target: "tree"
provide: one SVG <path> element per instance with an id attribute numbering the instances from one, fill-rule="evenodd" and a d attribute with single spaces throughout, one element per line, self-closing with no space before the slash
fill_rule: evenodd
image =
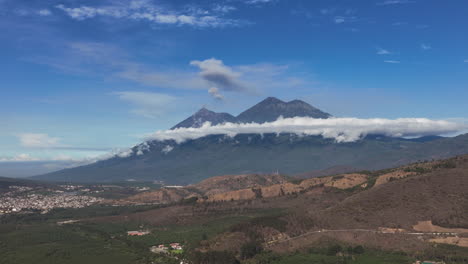
<path id="1" fill-rule="evenodd" d="M 360 245 L 353 248 L 353 253 L 356 254 L 363 254 L 365 252 L 365 248 L 364 250 L 363 246 Z"/>
<path id="2" fill-rule="evenodd" d="M 242 259 L 249 259 L 262 252 L 263 250 L 263 248 L 259 242 L 255 241 L 252 241 L 245 244 L 241 247 L 241 251 L 240 254 Z"/>
<path id="3" fill-rule="evenodd" d="M 332 256 L 336 256 L 338 253 L 342 252 L 342 247 L 339 245 L 333 245 L 329 247 L 327 251 L 327 255 Z"/>

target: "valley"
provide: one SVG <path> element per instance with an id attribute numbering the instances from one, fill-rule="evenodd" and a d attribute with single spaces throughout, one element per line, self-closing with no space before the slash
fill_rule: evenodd
<path id="1" fill-rule="evenodd" d="M 42 254 L 50 254 L 57 260 L 65 258 L 78 263 L 86 258 L 64 241 L 54 254 L 44 250 L 63 238 L 78 239 L 83 236 L 93 238 L 86 243 L 108 251 L 100 263 L 127 263 L 131 259 L 136 263 L 175 263 L 184 259 L 190 263 L 299 263 L 296 261 L 320 261 L 324 263 L 413 263 L 418 260 L 431 260 L 447 263 L 465 263 L 468 259 L 467 241 L 468 237 L 468 197 L 466 191 L 468 187 L 468 156 L 459 156 L 451 159 L 416 163 L 385 170 L 365 171 L 302 179 L 278 174 L 254 174 L 219 176 L 207 179 L 199 183 L 181 187 L 177 186 L 157 187 L 124 196 L 103 199 L 98 203 L 85 208 L 55 209 L 40 215 L 26 212 L 7 215 L 0 218 L 3 228 L 15 223 L 16 229 L 6 231 L 0 237 L 0 245 L 5 249 L 1 259 L 20 260 L 12 253 L 18 250 L 30 252 L 30 257 L 36 259 L 51 259 Z M 37 251 L 27 244 L 10 244 L 5 239 L 18 239 L 22 232 L 32 232 L 41 237 L 44 249 Z M 183 247 L 183 253 L 152 253 L 150 247 L 179 242 Z M 142 230 L 143 236 L 129 237 L 127 231 Z M 361 247 L 363 252 L 355 253 L 351 248 Z M 45 233 L 56 234 L 51 237 Z"/>

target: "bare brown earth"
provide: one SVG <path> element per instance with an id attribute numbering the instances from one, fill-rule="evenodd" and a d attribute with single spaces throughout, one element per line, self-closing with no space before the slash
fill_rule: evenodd
<path id="1" fill-rule="evenodd" d="M 457 246 L 462 247 L 468 247 L 468 238 L 452 237 L 442 237 L 440 238 L 435 238 L 428 240 L 431 242 L 441 244 L 448 244 Z"/>
<path id="2" fill-rule="evenodd" d="M 276 174 L 246 174 L 244 175 L 228 175 L 215 177 L 207 179 L 197 184 L 191 185 L 181 188 L 163 188 L 160 190 L 152 191 L 139 194 L 121 200 L 111 201 L 111 203 L 118 204 L 139 204 L 148 203 L 167 204 L 176 202 L 193 197 L 198 197 L 209 196 L 218 197 L 217 195 L 225 193 L 226 198 L 221 199 L 226 201 L 235 200 L 253 199 L 257 197 L 252 193 L 251 188 L 263 187 L 287 182 L 286 177 Z M 217 198 L 213 198 L 210 201 L 222 200 Z"/>
<path id="3" fill-rule="evenodd" d="M 450 227 L 468 227 L 468 156 L 463 156 L 451 160 L 448 168 L 439 168 L 439 166 L 446 166 L 446 164 L 439 165 L 436 163 L 432 164 L 433 169 L 421 174 L 382 184 L 350 196 L 342 202 L 326 210 L 319 215 L 314 212 L 310 212 L 311 217 L 327 221 L 327 228 L 365 228 L 394 227 L 410 229 L 420 221 L 432 220 L 434 224 Z"/>
<path id="4" fill-rule="evenodd" d="M 306 250 L 307 248 L 320 246 L 322 244 L 329 244 L 338 241 L 351 244 L 360 245 L 370 248 L 375 248 L 377 247 L 384 250 L 406 252 L 409 248 L 412 251 L 421 251 L 430 247 L 428 244 L 422 243 L 422 241 L 416 237 L 402 234 L 386 234 L 370 232 L 346 231 L 342 231 L 338 232 L 320 233 L 315 233 L 292 239 L 279 243 L 272 243 L 267 247 L 271 250 L 280 253 L 293 252 L 297 250 Z"/>
<path id="5" fill-rule="evenodd" d="M 331 181 L 325 183 L 325 186 L 330 187 L 332 187 L 340 189 L 348 189 L 360 185 L 364 183 L 368 180 L 368 176 L 367 175 L 354 173 L 355 174 L 346 174 L 342 175 L 342 178 L 335 179 L 335 177 L 332 177 Z"/>
<path id="6" fill-rule="evenodd" d="M 398 170 L 393 172 L 387 173 L 378 177 L 376 181 L 374 186 L 377 186 L 382 184 L 387 183 L 391 181 L 408 177 L 417 174 L 414 172 L 406 172 L 403 170 Z"/>
<path id="7" fill-rule="evenodd" d="M 433 224 L 432 221 L 419 221 L 416 225 L 412 226 L 415 231 L 426 232 L 431 232 L 450 233 L 468 233 L 468 229 L 464 228 L 447 228 L 439 226 Z"/>
<path id="8" fill-rule="evenodd" d="M 367 173 L 354 173 L 322 177 L 289 182 L 279 175 L 247 175 L 215 177 L 199 184 L 177 189 L 164 189 L 159 191 L 144 193 L 121 202 L 147 202 L 166 203 L 168 207 L 132 214 L 97 218 L 92 221 L 136 221 L 162 227 L 168 224 L 193 224 L 228 215 L 240 215 L 265 209 L 282 209 L 286 212 L 277 218 L 286 224 L 281 228 L 267 224 L 271 221 L 251 223 L 247 222 L 242 228 L 227 231 L 203 243 L 203 250 L 237 250 L 254 234 L 258 235 L 267 247 L 277 252 L 288 252 L 309 247 L 327 241 L 341 241 L 346 243 L 409 252 L 419 252 L 431 247 L 430 242 L 465 246 L 467 236 L 459 236 L 468 229 L 468 156 L 462 156 L 448 160 L 413 164 L 399 168 Z M 198 202 L 190 205 L 172 204 L 188 197 L 197 197 Z M 447 233 L 458 233 L 455 235 L 435 235 L 434 232 Z M 428 233 L 423 236 L 411 233 L 415 232 Z"/>
<path id="9" fill-rule="evenodd" d="M 200 202 L 213 202 L 241 200 L 250 200 L 258 198 L 272 198 L 304 192 L 316 187 L 323 186 L 341 189 L 348 189 L 362 184 L 366 182 L 369 177 L 366 175 L 353 173 L 355 174 L 347 174 L 330 177 L 326 177 L 309 179 L 303 181 L 298 184 L 296 184 L 289 182 L 262 187 L 254 186 L 250 188 L 209 195 L 206 199 L 200 199 Z"/>
<path id="10" fill-rule="evenodd" d="M 259 198 L 271 198 L 294 194 L 307 191 L 318 186 L 323 186 L 341 189 L 348 189 L 364 183 L 368 180 L 368 175 L 353 173 L 334 176 L 308 179 L 304 180 L 297 184 L 288 182 L 284 176 L 274 174 L 272 175 L 262 175 L 258 174 L 244 175 L 221 176 L 212 178 L 205 180 L 198 184 L 192 185 L 182 188 L 164 188 L 159 190 L 143 193 L 113 202 L 119 204 L 133 204 L 154 203 L 167 204 L 176 202 L 193 197 L 197 197 L 200 202 L 211 202 L 247 200 L 251 200 Z"/>
<path id="11" fill-rule="evenodd" d="M 196 184 L 188 187 L 193 187 L 206 195 L 210 195 L 228 192 L 228 191 L 244 189 L 249 188 L 261 187 L 284 183 L 288 181 L 285 177 L 278 174 L 247 174 L 245 175 L 232 175 L 213 177 Z"/>

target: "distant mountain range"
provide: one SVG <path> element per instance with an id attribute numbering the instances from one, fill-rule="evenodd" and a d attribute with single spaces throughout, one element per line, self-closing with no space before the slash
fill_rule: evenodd
<path id="1" fill-rule="evenodd" d="M 414 139 L 394 138 L 377 135 L 370 135 L 359 141 L 348 143 L 338 143 L 333 139 L 326 139 L 320 136 L 301 136 L 283 133 L 285 134 L 239 134 L 233 138 L 222 135 L 210 135 L 178 144 L 173 140 L 160 141 L 154 140 L 145 142 L 132 148 L 129 155 L 115 157 L 84 166 L 63 170 L 33 177 L 37 179 L 59 181 L 94 182 L 106 182 L 131 179 L 142 180 L 160 180 L 170 184 L 191 184 L 213 176 L 230 174 L 269 173 L 276 171 L 286 174 L 293 175 L 311 171 L 310 175 L 321 175 L 320 170 L 337 168 L 349 168 L 353 171 L 379 169 L 397 166 L 416 161 L 444 158 L 468 153 L 468 134 L 452 138 L 433 136 Z M 317 118 L 328 118 L 332 116 L 302 101 L 296 100 L 287 103 L 272 97 L 266 99 L 235 117 L 225 113 L 216 113 L 204 108 L 172 128 L 197 127 L 208 121 L 215 125 L 227 122 L 253 122 L 260 123 L 274 121 L 280 116 L 287 117 L 303 116 Z M 340 169 L 340 173 L 346 172 Z"/>
<path id="2" fill-rule="evenodd" d="M 216 125 L 229 122 L 232 123 L 252 123 L 250 122 L 258 123 L 271 122 L 276 120 L 281 116 L 285 118 L 296 117 L 328 118 L 332 116 L 300 100 L 295 100 L 288 102 L 283 101 L 273 97 L 269 97 L 235 117 L 233 115 L 226 113 L 217 113 L 204 108 L 201 109 L 193 115 L 173 127 L 172 129 L 186 127 L 201 127 L 206 122 L 211 122 L 212 125 Z"/>
<path id="3" fill-rule="evenodd" d="M 6 191 L 8 191 L 10 186 L 23 186 L 28 187 L 47 186 L 53 186 L 51 185 L 46 183 L 24 179 L 13 178 L 1 177 L 0 175 L 0 193 Z"/>

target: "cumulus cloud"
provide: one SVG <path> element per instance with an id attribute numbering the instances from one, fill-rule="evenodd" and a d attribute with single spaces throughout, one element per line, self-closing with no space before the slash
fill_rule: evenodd
<path id="1" fill-rule="evenodd" d="M 219 100 L 223 100 L 224 98 L 225 97 L 221 94 L 220 93 L 218 88 L 214 87 L 213 87 L 209 89 L 208 92 L 213 98 Z"/>
<path id="2" fill-rule="evenodd" d="M 223 90 L 228 91 L 241 91 L 245 89 L 245 88 L 241 83 L 239 79 L 241 75 L 239 72 L 233 71 L 231 67 L 224 65 L 223 61 L 212 58 L 201 61 L 195 60 L 190 62 L 191 65 L 196 66 L 202 71 L 199 74 L 203 79 L 211 85 L 218 87 Z"/>
<path id="3" fill-rule="evenodd" d="M 431 135 L 441 135 L 449 133 L 453 133 L 465 129 L 467 125 L 441 120 L 431 120 L 423 118 L 402 118 L 393 120 L 376 118 L 372 119 L 344 118 L 317 119 L 305 117 L 286 118 L 280 118 L 276 121 L 262 124 L 254 123 L 227 123 L 213 126 L 208 122 L 199 128 L 180 128 L 172 130 L 168 130 L 158 131 L 148 136 L 148 140 L 174 140 L 179 143 L 181 143 L 187 140 L 200 138 L 209 135 L 223 135 L 234 136 L 238 134 L 293 133 L 299 135 L 311 135 L 322 136 L 325 138 L 332 138 L 339 142 L 352 142 L 360 139 L 369 134 L 376 134 L 394 137 L 413 137 Z"/>
<path id="4" fill-rule="evenodd" d="M 132 111 L 134 114 L 141 115 L 146 117 L 153 118 L 157 117 L 172 108 L 177 99 L 176 97 L 170 95 L 159 93 L 147 92 L 125 91 L 113 93 L 116 95 L 122 100 L 128 102 L 134 106 L 134 108 Z"/>
<path id="5" fill-rule="evenodd" d="M 61 145 L 59 143 L 61 139 L 56 137 L 51 137 L 47 134 L 35 133 L 25 133 L 17 135 L 20 141 L 20 143 L 23 147 L 34 148 L 46 148 L 57 147 Z"/>
<path id="6" fill-rule="evenodd" d="M 157 6 L 146 0 L 133 0 L 131 1 L 117 2 L 113 5 L 99 6 L 87 6 L 71 7 L 61 4 L 56 6 L 56 8 L 63 11 L 71 18 L 79 21 L 99 17 L 108 17 L 116 19 L 122 19 L 138 21 L 145 21 L 162 25 L 184 25 L 202 28 L 211 27 L 213 28 L 231 26 L 239 26 L 248 22 L 223 17 L 224 14 L 235 9 L 226 6 L 220 9 L 217 5 L 211 10 L 205 10 L 193 7 L 189 8 L 183 8 L 180 10 L 171 10 L 159 5 Z"/>

